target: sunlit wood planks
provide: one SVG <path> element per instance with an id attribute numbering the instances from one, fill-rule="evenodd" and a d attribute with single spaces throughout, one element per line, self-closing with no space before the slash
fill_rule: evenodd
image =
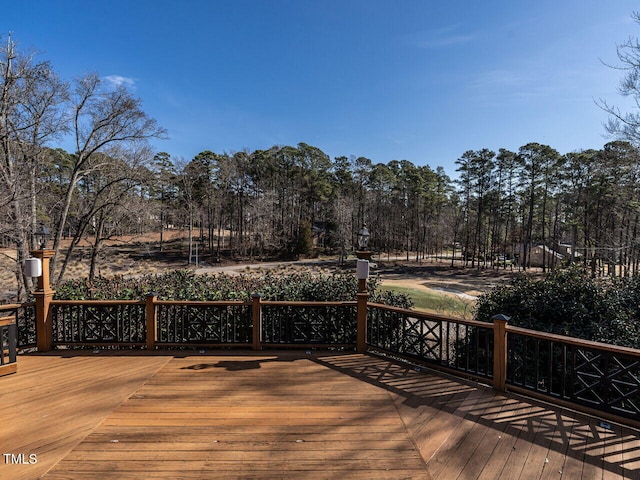
<path id="1" fill-rule="evenodd" d="M 491 389 L 371 355 L 323 353 L 282 352 L 198 354 L 90 353 L 20 357 L 20 373 L 0 379 L 3 395 L 1 449 L 16 454 L 37 453 L 38 464 L 0 465 L 0 478 L 43 478 L 47 479 L 238 478 L 356 479 L 503 478 L 526 479 L 567 478 L 632 479 L 640 477 L 640 436 L 638 431 L 512 395 L 504 397 Z"/>

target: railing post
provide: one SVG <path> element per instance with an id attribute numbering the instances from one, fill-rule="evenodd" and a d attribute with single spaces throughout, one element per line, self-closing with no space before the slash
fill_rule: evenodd
<path id="1" fill-rule="evenodd" d="M 50 286 L 50 260 L 55 254 L 55 250 L 35 250 L 31 252 L 34 257 L 40 259 L 42 268 L 42 273 L 38 280 L 37 288 L 33 293 L 35 301 L 36 332 L 37 340 L 37 350 L 43 352 L 51 350 L 53 341 L 53 328 L 50 307 L 55 292 Z"/>
<path id="2" fill-rule="evenodd" d="M 506 327 L 510 317 L 500 314 L 492 317 L 493 325 L 494 344 L 493 361 L 493 388 L 500 392 L 506 392 L 507 361 L 507 336 Z"/>
<path id="3" fill-rule="evenodd" d="M 157 338 L 157 315 L 156 306 L 157 296 L 154 292 L 147 295 L 145 300 L 146 304 L 145 310 L 146 332 L 146 349 L 150 351 L 155 350 L 155 345 Z"/>
<path id="4" fill-rule="evenodd" d="M 357 301 L 357 327 L 356 350 L 359 353 L 365 353 L 367 348 L 366 342 L 367 330 L 367 307 L 369 296 L 368 292 L 365 291 L 356 293 Z"/>
<path id="5" fill-rule="evenodd" d="M 252 294 L 252 336 L 253 350 L 261 350 L 262 348 L 261 343 L 262 323 L 261 300 L 262 296 L 259 294 Z"/>
<path id="6" fill-rule="evenodd" d="M 369 296 L 367 286 L 367 280 L 369 277 L 369 272 L 371 252 L 367 251 L 356 251 L 356 255 L 358 259 L 356 263 L 356 276 L 358 280 L 358 291 L 356 295 L 357 299 L 357 321 L 356 344 L 356 351 L 359 353 L 366 353 L 367 345 L 366 346 L 367 326 L 367 305 Z"/>

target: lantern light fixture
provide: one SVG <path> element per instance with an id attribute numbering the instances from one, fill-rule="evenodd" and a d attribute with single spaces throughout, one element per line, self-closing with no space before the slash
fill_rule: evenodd
<path id="1" fill-rule="evenodd" d="M 370 237 L 370 233 L 366 225 L 366 223 L 360 230 L 357 235 L 357 239 L 358 247 L 360 250 L 364 250 L 368 248 L 369 239 Z"/>
<path id="2" fill-rule="evenodd" d="M 34 242 L 40 250 L 45 249 L 49 239 L 50 235 L 50 231 L 42 221 L 36 230 L 33 235 L 34 237 Z"/>

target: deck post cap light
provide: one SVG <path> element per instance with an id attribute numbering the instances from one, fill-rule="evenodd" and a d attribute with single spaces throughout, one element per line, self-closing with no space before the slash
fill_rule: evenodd
<path id="1" fill-rule="evenodd" d="M 45 249 L 50 236 L 50 232 L 44 223 L 41 222 L 37 229 L 33 234 L 35 242 L 38 246 L 39 249 Z"/>
<path id="2" fill-rule="evenodd" d="M 370 239 L 370 234 L 366 225 L 366 223 L 358 233 L 357 236 L 358 247 L 362 250 L 366 249 L 368 247 L 369 237 Z"/>

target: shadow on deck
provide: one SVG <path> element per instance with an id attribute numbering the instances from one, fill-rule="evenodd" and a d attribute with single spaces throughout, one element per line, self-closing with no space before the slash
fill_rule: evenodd
<path id="1" fill-rule="evenodd" d="M 501 395 L 488 388 L 430 371 L 418 369 L 373 357 L 339 357 L 319 361 L 329 367 L 363 381 L 377 385 L 391 393 L 393 400 L 420 452 L 433 478 L 620 478 L 640 479 L 640 433 L 635 429 L 610 423 L 586 415 L 515 395 Z"/>

